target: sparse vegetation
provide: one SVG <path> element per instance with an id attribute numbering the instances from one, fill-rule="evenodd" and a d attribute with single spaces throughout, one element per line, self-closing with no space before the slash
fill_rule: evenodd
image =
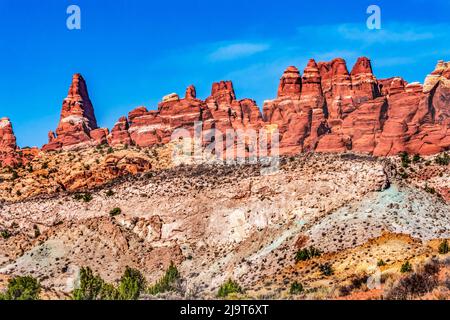
<path id="1" fill-rule="evenodd" d="M 19 176 L 17 172 L 13 170 L 12 173 L 11 179 L 14 180 L 18 179 Z"/>
<path id="2" fill-rule="evenodd" d="M 80 279 L 79 286 L 72 292 L 72 300 L 135 300 L 139 299 L 140 295 L 143 291 L 145 287 L 145 280 L 142 274 L 138 270 L 127 267 L 117 287 L 117 288 L 112 284 L 106 282 L 99 276 L 93 274 L 92 270 L 88 267 L 80 269 Z"/>
<path id="3" fill-rule="evenodd" d="M 114 149 L 111 147 L 110 146 L 107 150 L 107 154 L 111 154 L 114 153 Z"/>
<path id="4" fill-rule="evenodd" d="M 41 234 L 38 226 L 37 225 L 33 225 L 34 235 L 35 238 L 38 238 Z"/>
<path id="5" fill-rule="evenodd" d="M 412 160 L 414 163 L 418 163 L 422 161 L 423 160 L 420 155 L 416 154 L 412 157 L 414 158 Z"/>
<path id="6" fill-rule="evenodd" d="M 243 290 L 239 284 L 235 281 L 231 279 L 228 279 L 225 283 L 221 285 L 218 291 L 217 297 L 221 298 L 225 298 L 234 293 L 235 294 L 242 294 Z"/>
<path id="7" fill-rule="evenodd" d="M 93 198 L 92 194 L 87 192 L 83 193 L 77 193 L 74 195 L 74 199 L 79 201 L 81 200 L 87 203 L 91 201 Z"/>
<path id="8" fill-rule="evenodd" d="M 142 292 L 144 291 L 146 281 L 142 274 L 138 270 L 127 267 L 121 279 L 117 290 L 118 294 L 120 300 L 137 300 Z"/>
<path id="9" fill-rule="evenodd" d="M 38 300 L 41 289 L 41 286 L 38 280 L 30 276 L 22 276 L 24 277 L 19 276 L 9 280 L 7 289 L 5 293 L 3 294 L 0 293 L 0 300 Z"/>
<path id="10" fill-rule="evenodd" d="M 443 240 L 440 244 L 438 250 L 439 254 L 446 254 L 450 251 L 448 242 L 447 240 Z"/>
<path id="11" fill-rule="evenodd" d="M 105 287 L 105 283 L 103 279 L 99 276 L 93 274 L 92 270 L 88 267 L 82 267 L 80 271 L 80 280 L 78 288 L 75 289 L 72 294 L 72 300 L 106 300 L 105 296 L 113 296 L 116 294 L 114 292 L 110 292 L 111 287 Z"/>
<path id="12" fill-rule="evenodd" d="M 430 187 L 427 185 L 425 185 L 424 190 L 429 193 L 432 194 L 436 194 L 436 190 L 432 187 Z"/>
<path id="13" fill-rule="evenodd" d="M 386 263 L 383 259 L 379 259 L 377 263 L 377 266 L 380 267 L 387 265 L 386 264 Z"/>
<path id="14" fill-rule="evenodd" d="M 290 289 L 290 294 L 295 295 L 302 293 L 304 290 L 303 285 L 300 283 L 296 281 L 292 283 Z"/>
<path id="15" fill-rule="evenodd" d="M 330 276 L 334 274 L 334 271 L 331 264 L 329 263 L 326 263 L 319 265 L 319 269 L 322 275 L 326 276 Z"/>
<path id="16" fill-rule="evenodd" d="M 446 166 L 450 164 L 450 157 L 447 153 L 443 153 L 435 158 L 435 160 L 436 164 L 444 166 Z"/>
<path id="17" fill-rule="evenodd" d="M 412 266 L 410 262 L 409 261 L 405 261 L 407 262 L 403 263 L 400 269 L 400 272 L 403 273 L 407 273 L 412 271 Z"/>
<path id="18" fill-rule="evenodd" d="M 156 283 L 148 288 L 148 293 L 152 295 L 154 295 L 165 292 L 172 291 L 175 289 L 176 282 L 179 280 L 180 276 L 179 272 L 177 268 L 172 261 L 171 263 L 167 270 L 166 271 L 165 275 Z"/>
<path id="19" fill-rule="evenodd" d="M 117 208 L 113 208 L 109 213 L 111 217 L 113 217 L 121 214 L 122 212 L 122 210 L 120 208 L 116 207 Z"/>
<path id="20" fill-rule="evenodd" d="M 438 282 L 438 273 L 440 268 L 438 263 L 436 261 L 432 261 L 427 263 L 417 272 L 407 275 L 403 277 L 392 286 L 385 296 L 386 299 L 393 300 L 400 300 L 413 299 L 433 290 L 437 286 Z"/>
<path id="21" fill-rule="evenodd" d="M 401 154 L 399 155 L 401 159 L 402 165 L 404 168 L 408 168 L 411 162 L 411 161 L 407 152 L 401 152 L 403 153 L 399 153 Z"/>
<path id="22" fill-rule="evenodd" d="M 311 259 L 315 257 L 319 257 L 321 254 L 320 250 L 317 249 L 313 247 L 309 247 L 309 248 L 300 249 L 295 255 L 295 261 L 297 262 L 302 261 L 306 261 Z"/>
<path id="23" fill-rule="evenodd" d="M 107 197 L 111 197 L 115 194 L 112 190 L 108 190 L 105 194 Z"/>
<path id="24" fill-rule="evenodd" d="M 3 230 L 2 231 L 1 229 L 0 234 L 3 239 L 7 239 L 11 237 L 11 233 L 6 229 Z"/>

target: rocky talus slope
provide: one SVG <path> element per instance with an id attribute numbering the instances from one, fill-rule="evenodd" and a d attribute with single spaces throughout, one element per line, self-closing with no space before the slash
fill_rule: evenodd
<path id="1" fill-rule="evenodd" d="M 439 284 L 423 298 L 449 298 L 448 283 L 449 256 L 438 254 L 437 248 L 441 240 L 450 238 L 449 172 L 448 165 L 436 163 L 436 157 L 425 157 L 408 162 L 399 158 L 377 158 L 352 154 L 309 154 L 282 158 L 279 170 L 266 175 L 259 164 L 225 165 L 204 164 L 173 166 L 166 156 L 168 146 L 150 148 L 123 147 L 110 150 L 94 149 L 57 153 L 30 163 L 40 171 L 55 171 L 56 175 L 44 175 L 21 168 L 12 180 L 4 175 L 0 184 L 3 201 L 0 205 L 0 230 L 8 230 L 9 236 L 0 239 L 0 273 L 5 279 L 11 276 L 29 274 L 39 278 L 51 298 L 66 298 L 73 289 L 80 267 L 87 265 L 109 282 L 117 281 L 127 265 L 141 270 L 149 282 L 157 281 L 172 261 L 177 265 L 183 280 L 179 290 L 162 297 L 195 298 L 214 298 L 220 285 L 229 277 L 238 281 L 246 290 L 243 298 L 321 298 L 376 299 L 388 297 L 400 275 L 399 270 L 404 261 L 410 261 L 417 268 L 428 259 L 435 257 L 442 266 Z M 322 256 L 306 261 L 295 262 L 297 250 L 313 246 L 322 252 Z M 366 285 L 351 286 L 356 280 L 379 275 L 380 286 L 373 288 Z M 108 157 L 120 159 L 112 167 L 124 174 L 104 173 Z M 291 295 L 288 288 L 296 281 L 302 284 L 306 291 L 299 295 Z M 330 266 L 334 273 L 326 275 L 322 272 L 324 264 Z M 121 208 L 121 214 L 114 216 L 109 215 L 113 208 Z M 74 156 L 83 169 L 67 161 Z M 380 260 L 386 263 L 377 267 Z"/>

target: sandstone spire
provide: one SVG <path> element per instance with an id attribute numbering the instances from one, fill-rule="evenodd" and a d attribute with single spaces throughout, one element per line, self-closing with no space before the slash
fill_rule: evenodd
<path id="1" fill-rule="evenodd" d="M 290 66 L 285 70 L 283 75 L 280 80 L 278 91 L 278 97 L 289 96 L 298 96 L 301 94 L 302 86 L 301 82 L 302 82 L 299 70 L 294 66 Z"/>

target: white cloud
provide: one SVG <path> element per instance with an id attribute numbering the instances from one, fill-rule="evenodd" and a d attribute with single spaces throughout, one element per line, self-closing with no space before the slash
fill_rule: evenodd
<path id="1" fill-rule="evenodd" d="M 213 51 L 209 55 L 209 59 L 213 61 L 220 61 L 237 59 L 251 56 L 258 53 L 263 52 L 269 49 L 271 47 L 267 44 L 257 43 L 241 42 L 243 43 L 235 43 L 227 44 L 220 46 Z"/>

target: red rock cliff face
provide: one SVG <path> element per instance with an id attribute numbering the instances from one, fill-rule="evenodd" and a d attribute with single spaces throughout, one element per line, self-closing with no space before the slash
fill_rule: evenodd
<path id="1" fill-rule="evenodd" d="M 257 131 L 265 127 L 278 128 L 280 135 L 280 153 L 293 154 L 300 152 L 344 152 L 349 151 L 384 156 L 395 155 L 403 151 L 425 155 L 437 153 L 450 148 L 450 64 L 440 61 L 433 72 L 427 77 L 423 86 L 418 83 L 408 83 L 400 77 L 379 80 L 374 76 L 371 62 L 368 58 L 360 57 L 349 73 L 345 60 L 339 58 L 326 62 L 309 61 L 302 74 L 295 66 L 288 67 L 281 77 L 276 99 L 265 101 L 262 115 L 254 100 L 248 99 L 238 100 L 231 81 L 221 81 L 213 84 L 210 96 L 203 100 L 197 98 L 195 86 L 188 86 L 183 99 L 174 93 L 164 97 L 156 110 L 150 112 L 144 107 L 139 107 L 130 112 L 127 117 L 121 117 L 110 133 L 105 128 L 98 129 L 92 105 L 87 92 L 86 84 L 81 75 L 74 75 L 68 96 L 64 101 L 60 121 L 56 133 L 49 132 L 49 143 L 43 149 L 48 151 L 101 144 L 150 146 L 170 142 L 174 133 L 181 130 L 193 137 L 196 126 L 203 133 L 205 144 L 213 140 L 204 137 L 209 129 L 219 129 L 225 142 L 227 131 L 246 130 L 252 129 Z M 4 144 L 12 146 L 10 134 L 2 133 L 6 138 Z M 231 144 L 237 143 L 231 139 Z"/>

